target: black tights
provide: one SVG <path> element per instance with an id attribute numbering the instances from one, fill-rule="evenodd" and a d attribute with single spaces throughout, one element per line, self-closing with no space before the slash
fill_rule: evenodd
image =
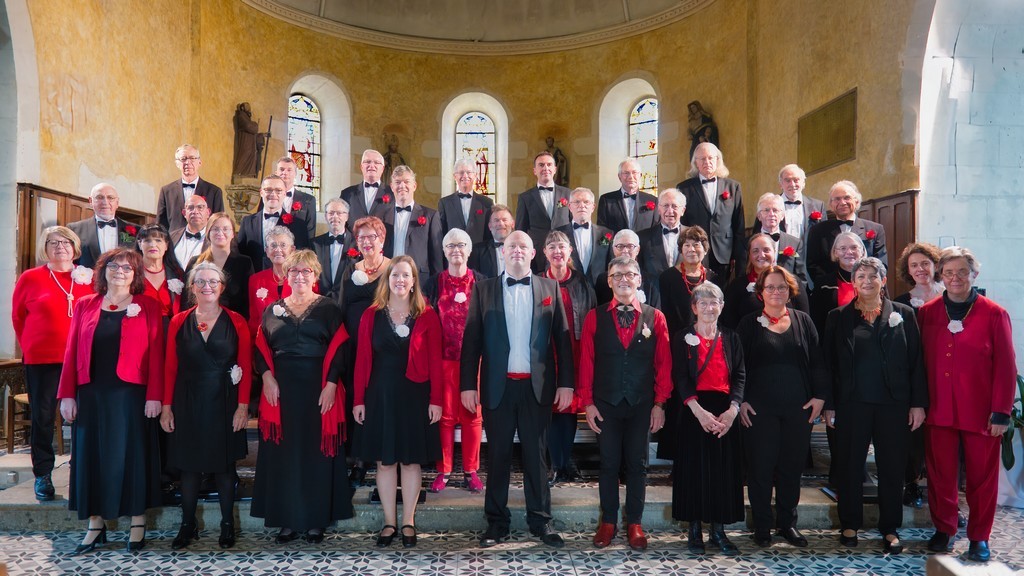
<path id="1" fill-rule="evenodd" d="M 194 523 L 196 514 L 200 486 L 203 473 L 182 471 L 180 480 L 182 500 L 181 504 L 183 523 Z M 236 475 L 234 471 L 214 474 L 216 488 L 218 492 L 222 518 L 222 522 L 228 522 L 233 524 L 233 513 Z"/>

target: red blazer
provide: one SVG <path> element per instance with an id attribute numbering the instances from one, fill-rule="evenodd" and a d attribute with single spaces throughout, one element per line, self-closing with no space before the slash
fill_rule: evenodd
<path id="1" fill-rule="evenodd" d="M 428 305 L 418 317 L 411 333 L 406 375 L 409 380 L 420 383 L 431 383 L 430 396 L 430 404 L 440 406 L 441 402 L 442 383 L 441 324 L 436 311 Z M 364 397 L 372 369 L 372 338 L 377 308 L 371 305 L 363 314 L 360 322 L 354 379 L 354 407 L 365 404 Z"/>
<path id="2" fill-rule="evenodd" d="M 120 352 L 116 369 L 117 376 L 126 382 L 146 386 L 146 401 L 161 401 L 163 396 L 164 339 L 163 318 L 159 304 L 151 298 L 144 295 L 135 295 L 132 302 L 142 308 L 137 316 L 123 318 L 120 339 Z M 64 358 L 64 363 L 57 395 L 57 399 L 76 398 L 77 387 L 88 384 L 90 380 L 93 338 L 100 314 L 103 298 L 99 293 L 80 298 L 75 308 Z"/>
<path id="3" fill-rule="evenodd" d="M 232 323 L 237 334 L 238 342 L 238 351 L 235 364 L 241 368 L 241 379 L 238 384 L 238 403 L 247 405 L 250 400 L 252 356 L 251 338 L 245 319 L 239 314 L 221 306 L 222 312 L 226 314 Z M 163 405 L 172 405 L 176 383 L 178 363 L 178 356 L 176 338 L 178 332 L 195 308 L 195 306 L 173 316 L 171 320 L 168 331 L 167 340 L 167 349 L 164 373 L 164 388 Z"/>
<path id="4" fill-rule="evenodd" d="M 252 338 L 254 338 L 262 321 L 263 314 L 266 308 L 281 298 L 291 295 L 291 289 L 289 284 L 285 281 L 280 297 L 277 293 L 278 285 L 271 267 L 256 273 L 249 277 L 248 291 L 249 313 L 249 331 Z M 262 299 L 258 297 L 257 292 L 261 289 L 266 289 L 268 294 Z M 319 283 L 314 283 L 313 292 L 319 294 Z"/>
<path id="5" fill-rule="evenodd" d="M 953 335 L 947 328 L 949 322 L 943 298 L 935 298 L 918 309 L 917 317 L 920 326 L 928 383 L 930 404 L 926 421 L 928 425 L 948 427 L 985 434 L 992 412 L 1010 414 L 1016 388 L 1016 364 L 1009 317 L 1006 310 L 980 294 L 973 307 L 963 321 L 963 331 Z"/>

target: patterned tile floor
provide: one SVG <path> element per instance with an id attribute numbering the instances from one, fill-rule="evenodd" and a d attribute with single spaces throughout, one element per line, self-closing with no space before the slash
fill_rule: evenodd
<path id="1" fill-rule="evenodd" d="M 203 574 L 301 575 L 318 574 L 373 576 L 587 576 L 640 575 L 663 576 L 698 574 L 715 576 L 738 575 L 924 575 L 928 554 L 924 547 L 932 530 L 910 529 L 901 531 L 908 550 L 894 557 L 881 552 L 877 531 L 862 532 L 860 548 L 839 548 L 834 531 L 806 531 L 811 546 L 801 550 L 779 541 L 770 549 L 757 549 L 743 532 L 730 533 L 743 552 L 731 558 L 715 554 L 699 556 L 689 554 L 679 531 L 652 533 L 650 550 L 640 554 L 629 550 L 619 538 L 608 549 L 595 550 L 590 543 L 591 532 L 565 533 L 566 547 L 560 551 L 547 548 L 525 533 L 514 533 L 512 540 L 490 549 L 477 548 L 478 533 L 448 532 L 421 534 L 418 547 L 408 552 L 395 547 L 383 552 L 372 547 L 372 533 L 330 532 L 322 545 L 309 545 L 300 540 L 287 545 L 274 544 L 275 532 L 243 533 L 235 549 L 225 552 L 216 547 L 216 533 L 208 531 L 187 551 L 170 551 L 174 531 L 149 531 L 147 548 L 138 555 L 124 551 L 125 532 L 111 533 L 112 541 L 92 554 L 79 557 L 68 556 L 82 536 L 81 532 L 38 532 L 0 533 L 0 560 L 12 575 L 35 574 L 127 574 L 137 575 Z M 1008 565 L 1012 571 L 1024 572 L 1024 510 L 1000 508 L 991 542 L 995 559 Z M 968 544 L 961 532 L 953 554 L 962 556 Z"/>

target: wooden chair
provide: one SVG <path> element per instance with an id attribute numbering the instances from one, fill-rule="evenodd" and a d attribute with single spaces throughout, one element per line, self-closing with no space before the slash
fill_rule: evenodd
<path id="1" fill-rule="evenodd" d="M 5 435 L 7 442 L 7 454 L 13 454 L 15 441 L 18 434 L 24 435 L 27 439 L 31 424 L 29 400 L 27 392 L 18 393 L 12 388 L 7 396 L 6 407 L 6 413 Z M 57 442 L 57 455 L 64 455 L 63 420 L 58 410 L 55 420 L 55 434 Z M 18 384 L 19 388 L 24 386 Z"/>

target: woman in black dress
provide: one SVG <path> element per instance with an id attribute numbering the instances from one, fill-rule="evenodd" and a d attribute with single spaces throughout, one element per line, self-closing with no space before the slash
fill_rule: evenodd
<path id="1" fill-rule="evenodd" d="M 345 413 L 344 397 L 339 385 L 346 360 L 343 343 L 347 338 L 340 309 L 334 301 L 316 294 L 312 289 L 322 270 L 314 251 L 306 249 L 294 252 L 286 259 L 284 270 L 292 293 L 266 308 L 256 339 L 256 368 L 264 383 L 260 403 L 260 438 L 251 515 L 265 519 L 265 525 L 282 527 L 275 540 L 283 544 L 296 539 L 300 530 L 306 530 L 306 542 L 322 543 L 325 528 L 337 520 L 352 518 L 351 488 L 344 480 L 346 472 L 343 444 Z"/>
<path id="2" fill-rule="evenodd" d="M 226 278 L 221 299 L 226 308 L 244 316 L 249 315 L 248 290 L 249 279 L 254 273 L 253 265 L 249 257 L 238 252 L 233 243 L 236 231 L 235 223 L 229 215 L 223 212 L 217 212 L 210 217 L 207 227 L 206 236 L 209 240 L 209 247 L 191 260 L 188 265 L 187 274 L 198 262 L 213 262 L 223 271 Z M 193 299 L 189 304 L 196 305 Z"/>
<path id="3" fill-rule="evenodd" d="M 247 323 L 243 316 L 222 306 L 220 300 L 224 292 L 226 280 L 224 272 L 212 262 L 201 262 L 193 267 L 187 278 L 192 299 L 197 305 L 172 317 L 168 333 L 164 402 L 160 421 L 164 431 L 170 434 L 168 464 L 181 472 L 182 524 L 171 546 L 175 550 L 188 546 L 199 535 L 195 516 L 201 479 L 204 474 L 213 474 L 220 502 L 221 516 L 219 546 L 230 549 L 235 541 L 233 510 L 236 475 L 235 461 L 245 457 L 247 450 L 245 431 L 248 415 L 251 361 L 251 342 Z"/>
<path id="4" fill-rule="evenodd" d="M 718 323 L 723 303 L 722 290 L 714 284 L 706 282 L 693 289 L 693 309 L 697 320 L 692 326 L 675 334 L 672 338 L 673 380 L 683 402 L 677 418 L 678 441 L 673 470 L 672 505 L 673 519 L 690 522 L 688 546 L 693 553 L 703 554 L 705 550 L 701 522 L 710 522 L 709 543 L 728 555 L 738 554 L 738 549 L 725 534 L 724 525 L 743 520 L 744 514 L 741 457 L 739 435 L 731 429 L 744 396 L 745 371 L 743 351 L 738 336 Z"/>
<path id="5" fill-rule="evenodd" d="M 807 547 L 807 540 L 795 527 L 800 493 L 800 480 L 809 446 L 812 425 L 824 406 L 828 384 L 817 332 L 808 314 L 786 307 L 799 288 L 797 278 L 782 266 L 772 265 L 761 273 L 756 283 L 755 294 L 763 303 L 763 310 L 744 316 L 737 329 L 744 352 L 746 375 L 744 400 L 740 408 L 740 422 L 746 429 L 744 437 L 748 491 L 754 528 L 754 541 L 760 547 L 770 546 L 772 539 L 772 490 L 774 485 L 777 534 L 795 546 Z"/>
<path id="6" fill-rule="evenodd" d="M 106 543 L 106 519 L 131 516 L 127 551 L 140 551 L 145 545 L 145 509 L 159 505 L 159 452 L 155 417 L 159 415 L 163 389 L 164 347 L 164 321 L 159 303 L 145 295 L 143 260 L 139 253 L 127 248 L 117 248 L 103 254 L 97 263 L 96 294 L 82 297 L 76 305 L 69 334 L 57 396 L 62 417 L 73 424 L 69 509 L 78 511 L 79 519 L 89 519 L 88 532 L 74 554 L 92 551 L 98 543 Z"/>
<path id="7" fill-rule="evenodd" d="M 722 324 L 731 329 L 735 329 L 742 318 L 749 314 L 761 311 L 762 303 L 755 293 L 756 282 L 762 272 L 777 263 L 778 254 L 776 244 L 772 237 L 763 233 L 757 233 L 749 239 L 746 275 L 738 275 L 724 288 L 725 302 L 721 320 Z M 786 307 L 808 313 L 810 312 L 809 303 L 802 283 L 797 279 L 798 289 Z"/>
<path id="8" fill-rule="evenodd" d="M 349 335 L 349 341 L 345 344 L 348 356 L 354 358 L 356 354 L 360 324 L 363 314 L 374 300 L 380 279 L 384 274 L 391 260 L 382 254 L 387 232 L 383 223 L 378 217 L 371 216 L 358 219 L 353 225 L 352 231 L 361 260 L 344 272 L 341 280 L 343 287 L 341 307 L 344 319 L 344 324 Z M 363 484 L 367 468 L 359 458 L 359 450 L 356 442 L 355 423 L 350 420 L 347 426 L 347 438 L 346 447 L 352 459 L 352 466 L 349 479 L 352 488 L 356 489 Z M 354 406 L 354 386 L 346 386 L 346 405 Z M 354 377 L 354 364 L 348 364 L 344 378 L 345 382 L 352 382 Z"/>
<path id="9" fill-rule="evenodd" d="M 387 281 L 380 284 L 372 305 L 363 314 L 354 383 L 355 392 L 354 419 L 359 425 L 361 460 L 377 462 L 377 485 L 384 514 L 384 525 L 376 540 L 376 547 L 389 546 L 397 533 L 397 490 L 399 466 L 401 470 L 403 513 L 401 537 L 404 548 L 416 546 L 415 512 L 422 481 L 422 465 L 435 462 L 441 457 L 439 422 L 441 415 L 442 378 L 441 327 L 439 318 L 423 297 L 419 282 L 417 266 L 411 257 L 404 255 L 393 259 L 387 269 Z"/>

